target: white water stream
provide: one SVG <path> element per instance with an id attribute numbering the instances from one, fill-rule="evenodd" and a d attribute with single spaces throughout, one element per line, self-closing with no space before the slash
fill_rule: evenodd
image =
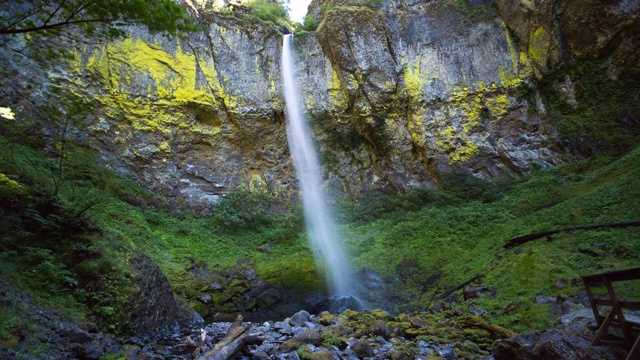
<path id="1" fill-rule="evenodd" d="M 301 110 L 301 103 L 295 79 L 295 69 L 291 46 L 293 39 L 293 35 L 285 35 L 283 40 L 282 61 L 282 67 L 286 108 L 285 115 L 287 122 L 287 132 L 289 147 L 298 179 L 301 191 L 307 229 L 315 252 L 320 256 L 316 258 L 319 267 L 325 269 L 331 295 L 336 297 L 353 295 L 353 288 L 351 280 L 351 270 L 346 256 L 336 229 L 336 225 L 332 218 L 323 193 L 321 169 L 306 119 Z"/>

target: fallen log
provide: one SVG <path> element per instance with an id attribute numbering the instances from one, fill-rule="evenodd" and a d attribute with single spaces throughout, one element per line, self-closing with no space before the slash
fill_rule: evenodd
<path id="1" fill-rule="evenodd" d="M 217 343 L 212 350 L 199 357 L 200 360 L 228 360 L 232 358 L 246 347 L 252 345 L 260 344 L 266 340 L 261 334 L 249 334 L 248 331 L 250 326 L 246 324 L 242 324 L 243 319 L 241 315 L 238 316 L 225 335 L 224 339 Z"/>
<path id="2" fill-rule="evenodd" d="M 580 230 L 594 230 L 604 228 L 612 228 L 635 227 L 640 226 L 640 221 L 635 221 L 633 222 L 629 222 L 611 223 L 594 225 L 574 227 L 568 228 L 558 229 L 547 231 L 529 234 L 513 238 L 509 240 L 504 244 L 504 248 L 510 249 L 518 245 L 520 245 L 530 241 L 545 237 L 549 237 L 552 235 L 562 232 L 566 232 Z"/>
<path id="3" fill-rule="evenodd" d="M 483 276 L 483 274 L 479 274 L 468 280 L 452 288 L 451 288 L 436 298 L 437 300 L 441 300 L 446 298 L 454 292 L 463 288 L 473 282 L 479 279 Z"/>

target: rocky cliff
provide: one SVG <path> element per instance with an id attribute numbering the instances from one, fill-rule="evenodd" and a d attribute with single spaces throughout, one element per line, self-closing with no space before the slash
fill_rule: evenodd
<path id="1" fill-rule="evenodd" d="M 397 2 L 314 0 L 308 9 L 320 24 L 318 30 L 296 36 L 297 71 L 303 98 L 327 174 L 327 187 L 341 196 L 356 197 L 368 190 L 403 191 L 416 186 L 439 187 L 443 172 L 462 171 L 486 178 L 507 174 L 518 174 L 554 165 L 575 157 L 631 146 L 639 115 L 637 82 L 637 57 L 640 4 L 636 1 L 589 2 L 520 0 L 428 1 Z M 210 9 L 194 7 L 204 30 L 172 40 L 136 27 L 126 28 L 127 37 L 109 41 L 72 40 L 66 44 L 74 55 L 68 64 L 47 65 L 33 57 L 38 47 L 0 53 L 2 77 L 16 79 L 2 88 L 1 104 L 22 112 L 47 101 L 45 87 L 55 83 L 92 102 L 98 111 L 90 120 L 90 138 L 102 157 L 151 188 L 203 209 L 225 192 L 240 186 L 265 189 L 285 197 L 295 194 L 297 187 L 287 147 L 280 67 L 281 35 L 273 25 L 244 15 L 242 5 L 222 5 Z M 603 119 L 592 111 L 595 123 L 582 123 L 582 104 L 592 106 L 593 97 L 586 87 L 597 74 L 597 82 L 621 90 L 599 100 L 617 106 Z M 6 48 L 18 49 L 30 39 L 1 39 Z"/>

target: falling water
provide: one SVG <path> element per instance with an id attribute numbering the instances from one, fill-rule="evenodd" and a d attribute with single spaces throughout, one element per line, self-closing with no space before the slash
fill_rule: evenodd
<path id="1" fill-rule="evenodd" d="M 286 110 L 288 143 L 295 167 L 301 190 L 306 223 L 314 248 L 320 257 L 317 261 L 325 266 L 332 296 L 345 296 L 353 294 L 349 267 L 336 231 L 336 225 L 332 219 L 323 195 L 320 167 L 306 120 L 301 110 L 294 73 L 294 62 L 292 56 L 291 46 L 293 35 L 285 35 L 283 40 L 282 63 Z"/>

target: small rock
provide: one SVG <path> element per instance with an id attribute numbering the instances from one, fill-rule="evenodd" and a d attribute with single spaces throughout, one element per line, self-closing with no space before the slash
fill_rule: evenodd
<path id="1" fill-rule="evenodd" d="M 476 286 L 474 287 L 465 287 L 463 290 L 463 294 L 464 300 L 479 298 L 482 294 L 482 292 L 487 291 L 489 287 L 485 286 Z"/>
<path id="2" fill-rule="evenodd" d="M 559 279 L 550 287 L 557 289 L 561 289 L 566 287 L 567 286 L 566 282 L 567 281 L 563 279 Z"/>
<path id="3" fill-rule="evenodd" d="M 550 304 L 558 302 L 556 301 L 558 300 L 554 297 L 547 296 L 543 295 L 539 295 L 535 297 L 535 302 L 539 304 Z"/>
<path id="4" fill-rule="evenodd" d="M 197 296 L 197 299 L 201 302 L 205 304 L 208 304 L 212 302 L 212 295 L 210 294 L 201 294 Z"/>
<path id="5" fill-rule="evenodd" d="M 480 308 L 479 308 L 474 307 L 469 309 L 469 312 L 474 315 L 479 315 L 479 316 L 488 314 L 486 313 L 488 312 Z"/>
<path id="6" fill-rule="evenodd" d="M 583 281 L 582 282 L 582 278 L 575 278 L 573 279 L 572 279 L 571 283 L 573 286 L 577 286 L 581 285 Z"/>
<path id="7" fill-rule="evenodd" d="M 439 355 L 445 359 L 448 360 L 452 360 L 457 359 L 457 356 L 453 348 L 447 347 L 449 348 L 445 348 L 438 350 Z"/>
<path id="8" fill-rule="evenodd" d="M 592 246 L 602 250 L 607 250 L 609 249 L 609 245 L 602 243 L 593 243 Z"/>
<path id="9" fill-rule="evenodd" d="M 525 251 L 524 247 L 519 247 L 516 251 L 515 249 L 515 254 L 517 255 L 523 253 Z"/>
<path id="10" fill-rule="evenodd" d="M 284 335 L 289 335 L 293 334 L 292 327 L 288 324 L 284 322 L 276 322 L 273 327 L 274 329 L 275 330 Z"/>

